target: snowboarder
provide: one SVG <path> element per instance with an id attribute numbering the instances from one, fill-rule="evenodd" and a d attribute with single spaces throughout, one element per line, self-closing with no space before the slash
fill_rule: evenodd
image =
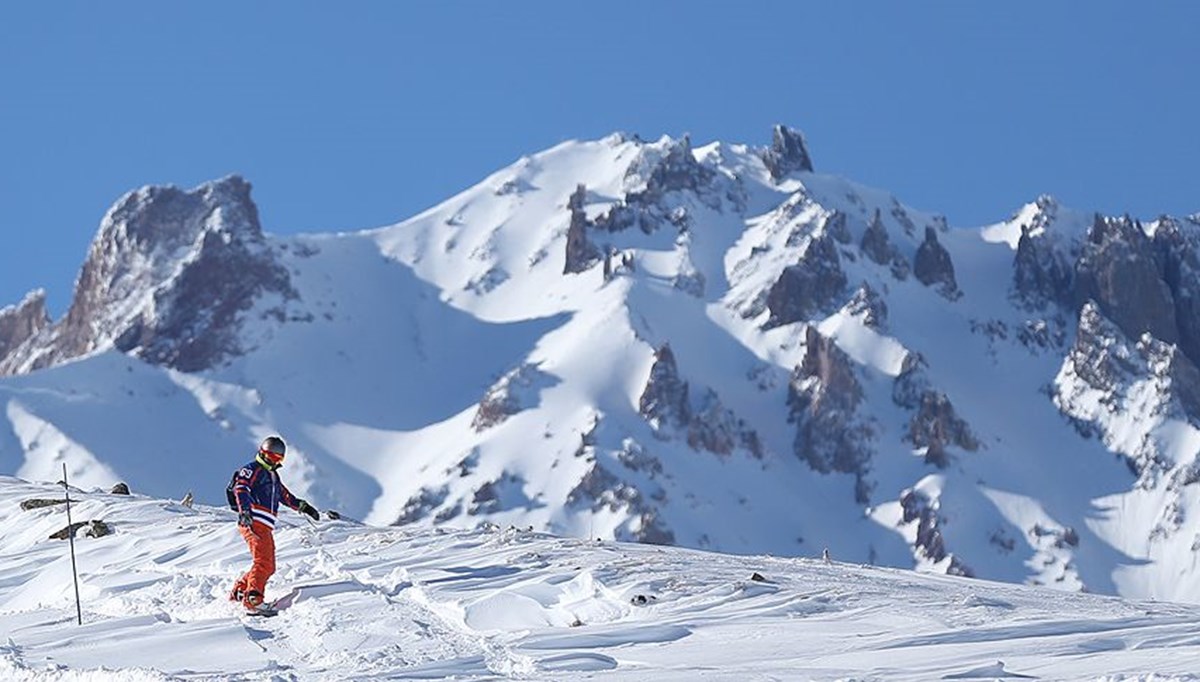
<path id="1" fill-rule="evenodd" d="M 241 602 L 248 612 L 255 613 L 265 610 L 263 603 L 266 583 L 275 571 L 275 546 L 273 532 L 280 503 L 309 516 L 314 520 L 319 520 L 319 511 L 304 500 L 296 497 L 283 484 L 277 472 L 285 458 L 286 444 L 279 436 L 270 436 L 262 441 L 255 459 L 236 471 L 227 490 L 228 503 L 238 514 L 239 532 L 248 544 L 252 559 L 252 566 L 235 584 L 229 598 L 233 601 Z"/>

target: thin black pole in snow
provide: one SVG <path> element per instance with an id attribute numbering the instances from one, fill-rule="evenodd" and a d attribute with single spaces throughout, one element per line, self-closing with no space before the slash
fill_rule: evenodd
<path id="1" fill-rule="evenodd" d="M 82 618 L 77 569 L 73 538 L 74 534 L 70 510 L 70 503 L 66 464 L 64 461 L 63 466 L 63 482 L 66 499 L 66 505 L 68 521 L 67 532 L 70 548 L 75 595 L 77 610 L 77 623 L 82 626 Z"/>

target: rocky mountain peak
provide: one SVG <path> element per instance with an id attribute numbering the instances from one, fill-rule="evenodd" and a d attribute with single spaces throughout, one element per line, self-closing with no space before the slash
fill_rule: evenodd
<path id="1" fill-rule="evenodd" d="M 226 356 L 238 353 L 236 317 L 264 293 L 275 293 L 286 299 L 295 297 L 286 269 L 277 264 L 265 242 L 248 181 L 233 175 L 187 191 L 171 186 L 141 188 L 122 197 L 106 214 L 76 281 L 74 297 L 65 318 L 55 326 L 49 348 L 13 352 L 0 367 L 5 374 L 32 370 L 110 347 L 184 371 L 205 369 Z"/>
<path id="2" fill-rule="evenodd" d="M 28 294 L 18 305 L 0 308 L 0 363 L 4 360 L 12 351 L 52 324 L 45 305 L 46 295 L 45 290 L 36 290 Z"/>
<path id="3" fill-rule="evenodd" d="M 191 191 L 185 191 L 173 186 L 148 186 L 126 194 L 109 210 L 93 243 L 89 261 L 108 255 L 122 254 L 128 257 L 137 254 L 148 256 L 159 250 L 169 251 L 195 242 L 200 232 L 213 230 L 254 239 L 262 236 L 257 209 L 250 197 L 251 185 L 238 175 L 231 175 L 216 181 L 206 183 Z"/>
<path id="4" fill-rule="evenodd" d="M 813 165 L 804 138 L 801 132 L 783 125 L 776 125 L 773 129 L 773 138 L 771 147 L 764 152 L 762 158 L 772 177 L 776 182 L 792 172 L 802 171 L 813 172 Z"/>

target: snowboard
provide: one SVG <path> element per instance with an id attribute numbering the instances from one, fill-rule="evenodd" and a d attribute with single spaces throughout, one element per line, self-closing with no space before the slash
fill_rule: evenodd
<path id="1" fill-rule="evenodd" d="M 274 608 L 273 604 L 268 604 L 264 603 L 255 610 L 253 611 L 245 610 L 244 615 L 248 617 L 260 617 L 264 618 L 277 616 L 280 609 Z"/>
<path id="2" fill-rule="evenodd" d="M 361 591 L 364 587 L 355 581 L 337 581 L 339 582 L 304 584 L 295 586 L 282 596 L 272 601 L 265 602 L 255 611 L 243 611 L 247 617 L 273 617 L 281 611 L 291 607 L 295 602 L 305 599 L 351 591 Z"/>

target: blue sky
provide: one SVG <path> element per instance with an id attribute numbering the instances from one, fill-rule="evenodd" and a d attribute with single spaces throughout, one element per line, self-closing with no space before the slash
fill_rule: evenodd
<path id="1" fill-rule="evenodd" d="M 1200 2 L 1032 2 L 523 2 L 115 2 L 5 3 L 0 10 L 0 306 L 15 303 L 31 288 L 45 288 L 55 317 L 65 312 L 79 267 L 105 210 L 124 192 L 145 184 L 193 185 L 236 171 L 252 182 L 265 230 L 278 234 L 363 229 L 397 222 L 475 183 L 501 166 L 566 139 L 599 137 L 619 129 L 649 138 L 690 133 L 694 139 L 767 144 L 772 123 L 784 122 L 804 130 L 817 168 L 891 191 L 915 208 L 945 213 L 956 227 L 999 221 L 1042 192 L 1074 207 L 1147 217 L 1200 212 L 1200 40 Z"/>

